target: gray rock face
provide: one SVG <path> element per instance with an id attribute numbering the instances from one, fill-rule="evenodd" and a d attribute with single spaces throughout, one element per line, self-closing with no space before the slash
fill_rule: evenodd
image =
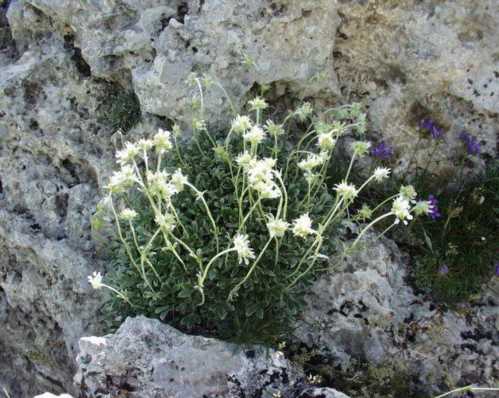
<path id="1" fill-rule="evenodd" d="M 26 0 L 18 4 L 23 10 L 10 12 L 12 30 L 18 46 L 26 48 L 30 45 L 29 39 L 39 28 L 26 25 L 26 14 L 40 13 L 54 19 L 59 34 L 71 34 L 75 45 L 89 66 L 93 76 L 119 81 L 124 85 L 131 85 L 138 97 L 143 111 L 181 121 L 187 119 L 194 91 L 184 83 L 192 72 L 205 73 L 219 80 L 238 106 L 255 83 L 263 84 L 281 81 L 290 83 L 296 95 L 307 96 L 323 93 L 330 95 L 337 89 L 331 60 L 335 32 L 339 21 L 334 3 L 326 0 L 259 1 L 171 1 L 167 4 L 158 0 L 98 1 L 83 3 L 70 0 Z M 211 121 L 225 119 L 230 103 L 218 86 L 205 93 L 205 105 Z"/>
<path id="2" fill-rule="evenodd" d="M 316 349 L 344 371 L 353 373 L 367 363 L 373 375 L 405 374 L 411 383 L 409 389 L 431 393 L 435 388 L 476 383 L 484 385 L 495 385 L 499 375 L 499 306 L 499 280 L 492 281 L 480 302 L 473 306 L 464 306 L 458 311 L 443 311 L 415 295 L 405 282 L 407 262 L 392 241 L 376 241 L 372 234 L 365 241 L 365 249 L 337 263 L 334 271 L 318 280 L 311 290 L 303 320 L 298 326 L 296 335 L 299 340 Z M 379 384 L 383 382 L 380 375 Z"/>
<path id="3" fill-rule="evenodd" d="M 90 229 L 91 216 L 100 197 L 103 178 L 110 172 L 116 119 L 127 116 L 129 109 L 116 110 L 115 103 L 122 100 L 122 93 L 129 92 L 138 98 L 143 123 L 127 134 L 140 134 L 153 131 L 161 115 L 181 122 L 190 118 L 184 112 L 193 93 L 183 82 L 192 71 L 205 72 L 218 77 L 238 105 L 255 82 L 268 83 L 276 80 L 290 82 L 304 93 L 331 92 L 335 86 L 334 78 L 314 86 L 307 81 L 320 71 L 331 71 L 333 41 L 323 44 L 322 36 L 333 37 L 338 19 L 330 2 L 294 2 L 272 6 L 266 1 L 208 3 L 173 1 L 166 6 L 163 1 L 65 1 L 13 0 L 2 3 L 0 15 L 0 253 L 0 316 L 4 323 L 0 333 L 0 384 L 17 397 L 28 397 L 46 390 L 71 392 L 77 341 L 81 336 L 99 332 L 98 302 L 86 282 L 86 275 L 104 266 L 96 257 Z M 214 121 L 227 118 L 228 101 L 220 96 L 220 89 L 214 89 L 205 96 L 206 108 Z M 255 59 L 256 67 L 247 68 L 243 57 Z"/>
<path id="4" fill-rule="evenodd" d="M 339 0 L 338 11 L 342 18 L 335 45 L 335 67 L 340 87 L 346 98 L 359 99 L 369 104 L 369 115 L 374 129 L 395 146 L 399 161 L 398 168 L 402 170 L 407 167 L 414 147 L 418 140 L 417 125 L 425 117 L 432 117 L 446 130 L 445 143 L 433 156 L 432 168 L 443 173 L 452 167 L 455 152 L 461 145 L 457 138 L 459 131 L 466 130 L 478 136 L 482 143 L 483 150 L 493 156 L 497 154 L 498 115 L 499 109 L 499 37 L 498 33 L 499 3 L 494 0 L 486 0 L 470 4 L 468 0 L 458 0 L 454 2 L 405 0 L 376 2 L 351 0 Z M 425 149 L 416 157 L 420 165 L 425 162 L 433 151 L 433 145 L 426 140 L 421 145 Z"/>
<path id="5" fill-rule="evenodd" d="M 80 397 L 111 397 L 122 396 L 147 398 L 160 397 L 196 398 L 209 397 L 296 397 L 300 396 L 342 398 L 348 397 L 331 389 L 319 389 L 308 387 L 303 382 L 303 373 L 287 361 L 282 353 L 256 346 L 245 348 L 213 339 L 185 335 L 172 328 L 157 321 L 141 317 L 127 319 L 115 334 L 102 337 L 85 337 L 80 340 L 80 353 L 77 359 L 79 368 L 75 380 L 80 390 Z"/>

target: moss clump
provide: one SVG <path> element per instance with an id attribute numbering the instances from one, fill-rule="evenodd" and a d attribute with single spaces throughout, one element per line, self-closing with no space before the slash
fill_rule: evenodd
<path id="1" fill-rule="evenodd" d="M 139 101 L 136 95 L 133 91 L 123 90 L 118 84 L 105 83 L 105 89 L 100 99 L 101 103 L 98 109 L 98 121 L 107 126 L 114 131 L 119 130 L 126 132 L 135 126 L 140 120 L 142 115 Z"/>

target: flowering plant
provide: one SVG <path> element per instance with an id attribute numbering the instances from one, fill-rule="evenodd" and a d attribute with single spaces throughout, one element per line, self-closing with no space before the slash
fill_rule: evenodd
<path id="1" fill-rule="evenodd" d="M 465 299 L 480 291 L 481 285 L 497 275 L 495 264 L 498 260 L 499 235 L 495 232 L 499 229 L 499 164 L 488 160 L 486 170 L 479 173 L 479 167 L 471 167 L 474 163 L 486 159 L 481 159 L 483 142 L 476 136 L 464 130 L 455 135 L 450 131 L 445 131 L 437 122 L 430 118 L 425 118 L 419 124 L 421 134 L 408 164 L 408 170 L 416 160 L 412 174 L 390 179 L 389 184 L 374 187 L 365 192 L 365 202 L 361 214 L 368 214 L 369 204 L 384 196 L 398 185 L 410 182 L 421 195 L 427 197 L 427 201 L 421 201 L 415 205 L 413 213 L 419 215 L 426 214 L 403 233 L 395 231 L 392 236 L 395 240 L 404 242 L 409 253 L 413 256 L 415 265 L 412 269 L 412 278 L 418 287 L 430 291 L 435 298 L 451 303 Z M 432 173 L 433 156 L 440 147 L 447 145 L 446 141 L 454 137 L 459 144 L 450 157 L 454 162 L 454 167 L 441 174 Z M 382 141 L 371 150 L 374 165 L 389 165 L 394 150 L 387 142 Z M 424 163 L 418 165 L 418 152 L 426 150 L 432 148 Z M 405 186 L 403 189 L 408 197 L 410 193 Z M 423 146 L 418 144 L 424 139 Z M 385 211 L 390 207 L 386 204 Z"/>
<path id="2" fill-rule="evenodd" d="M 100 216 L 105 218 L 107 208 L 116 228 L 117 244 L 114 251 L 112 272 L 104 277 L 97 272 L 88 278 L 94 288 L 106 288 L 111 291 L 110 310 L 114 313 L 155 316 L 181 327 L 233 338 L 244 332 L 260 337 L 277 326 L 281 330 L 300 310 L 305 290 L 316 274 L 327 267 L 328 256 L 339 249 L 337 226 L 352 214 L 351 208 L 360 192 L 371 184 L 378 184 L 389 178 L 390 169 L 380 167 L 358 187 L 348 180 L 356 160 L 369 154 L 370 143 L 359 141 L 352 143 L 352 157 L 345 178 L 332 187 L 328 180 L 328 169 L 335 167 L 334 156 L 337 141 L 354 129 L 364 128 L 365 117 L 356 106 L 344 106 L 334 111 L 335 118 L 317 117 L 308 103 L 289 114 L 281 123 L 263 119 L 268 105 L 264 99 L 257 97 L 249 103 L 251 115 L 236 115 L 227 134 L 211 134 L 201 117 L 193 122 L 194 138 L 183 147 L 177 143 L 180 129 L 175 125 L 172 132 L 160 129 L 152 138 L 125 143 L 116 156 L 120 169 L 111 175 L 107 188 L 108 194 L 100 206 Z M 415 211 L 428 210 L 430 206 L 415 202 L 415 193 L 402 192 L 391 198 L 391 210 L 374 218 L 378 209 L 369 210 L 369 218 L 373 219 L 359 234 L 354 247 L 365 232 L 381 220 L 407 224 Z M 293 138 L 286 133 L 292 125 L 300 127 L 307 123 L 311 126 L 293 147 L 289 143 Z"/>

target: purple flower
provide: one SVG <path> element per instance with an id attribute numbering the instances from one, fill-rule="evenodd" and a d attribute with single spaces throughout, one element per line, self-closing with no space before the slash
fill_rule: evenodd
<path id="1" fill-rule="evenodd" d="M 441 275 L 447 275 L 449 271 L 448 265 L 444 264 L 439 267 L 438 272 Z"/>
<path id="2" fill-rule="evenodd" d="M 499 262 L 498 260 L 495 264 L 495 276 L 499 277 Z"/>
<path id="3" fill-rule="evenodd" d="M 466 146 L 467 153 L 470 155 L 479 155 L 481 151 L 481 147 L 479 142 L 477 138 L 474 136 L 464 131 L 463 131 L 459 134 L 459 138 Z"/>
<path id="4" fill-rule="evenodd" d="M 420 122 L 420 128 L 425 130 L 430 133 L 433 139 L 438 139 L 442 137 L 443 133 L 443 129 L 436 124 L 432 119 L 428 118 L 424 119 Z"/>
<path id="5" fill-rule="evenodd" d="M 372 156 L 381 160 L 386 160 L 392 156 L 394 152 L 393 147 L 383 141 L 380 142 L 380 143 L 371 149 L 371 156 Z"/>
<path id="6" fill-rule="evenodd" d="M 438 207 L 438 201 L 436 197 L 434 195 L 430 194 L 428 198 L 429 206 L 429 211 L 428 215 L 431 219 L 435 221 L 441 217 L 441 215 L 440 211 Z"/>

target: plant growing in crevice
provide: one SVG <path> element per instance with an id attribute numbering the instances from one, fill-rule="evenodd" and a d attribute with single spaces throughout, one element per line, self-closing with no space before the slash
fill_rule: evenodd
<path id="1" fill-rule="evenodd" d="M 103 124 L 108 126 L 112 130 L 119 130 L 126 132 L 135 126 L 141 119 L 141 112 L 139 100 L 133 91 L 125 91 L 118 85 L 105 82 L 104 85 L 104 92 L 101 98 L 101 104 L 98 109 L 98 121 Z"/>
<path id="2" fill-rule="evenodd" d="M 433 120 L 427 118 L 420 121 L 421 137 L 412 155 L 409 168 L 417 157 L 417 152 L 421 149 L 419 144 L 425 140 L 425 147 L 431 146 L 430 155 L 424 165 L 416 165 L 414 174 L 392 179 L 380 190 L 376 187 L 366 193 L 364 200 L 376 202 L 378 198 L 397 185 L 411 183 L 422 196 L 427 198 L 431 208 L 426 212 L 429 217 L 422 217 L 407 230 L 407 234 L 394 233 L 393 237 L 404 245 L 413 256 L 415 264 L 411 271 L 416 286 L 432 293 L 435 298 L 451 304 L 466 299 L 479 292 L 482 285 L 496 275 L 494 264 L 499 260 L 499 209 L 499 163 L 491 161 L 486 170 L 473 176 L 465 176 L 465 170 L 473 158 L 480 156 L 481 144 L 477 138 L 467 132 L 461 132 L 456 134 L 461 146 L 454 155 L 456 165 L 452 174 L 441 176 L 433 174 L 431 170 L 433 156 L 449 134 Z M 386 142 L 382 142 L 370 151 L 375 163 L 379 162 L 388 166 L 394 149 Z"/>
<path id="3" fill-rule="evenodd" d="M 366 186 L 389 179 L 390 169 L 380 167 L 357 188 L 349 179 L 357 160 L 369 153 L 369 142 L 357 141 L 352 144 L 353 154 L 345 177 L 333 187 L 328 186 L 328 170 L 334 166 L 336 142 L 354 129 L 365 130 L 365 117 L 358 106 L 344 106 L 317 116 L 309 104 L 304 104 L 287 115 L 281 123 L 265 119 L 268 103 L 258 96 L 249 102 L 250 115 L 236 115 L 227 134 L 209 131 L 204 116 L 203 90 L 207 82 L 194 75 L 190 82 L 200 90 L 196 101 L 198 114 L 192 121 L 193 139 L 183 147 L 178 144 L 179 127 L 175 126 L 171 131 L 159 130 L 153 137 L 133 143 L 126 142 L 116 156 L 121 169 L 111 176 L 101 209 L 107 208 L 117 231 L 111 270 L 104 285 L 100 273 L 88 277 L 94 288 L 109 288 L 112 294 L 108 306 L 109 313 L 123 315 L 142 314 L 159 318 L 185 330 L 245 341 L 268 341 L 280 336 L 301 311 L 305 291 L 320 270 L 328 267 L 329 254 L 343 249 L 337 229 L 344 219 L 351 218 L 349 209 Z M 411 220 L 417 207 L 402 193 L 393 197 L 391 208 L 362 230 L 353 246 L 357 244 L 365 232 L 381 220 L 390 220 L 394 224 Z M 309 126 L 296 144 L 292 145 L 287 139 L 287 126 L 292 119 Z"/>

